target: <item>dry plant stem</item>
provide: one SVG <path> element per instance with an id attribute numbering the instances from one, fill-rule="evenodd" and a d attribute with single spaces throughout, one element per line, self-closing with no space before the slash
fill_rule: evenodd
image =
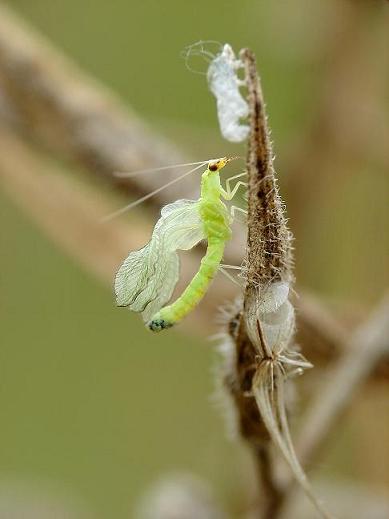
<path id="1" fill-rule="evenodd" d="M 245 388 L 241 382 L 247 383 L 248 373 L 250 386 L 245 395 L 248 401 L 254 396 L 258 411 L 258 419 L 282 454 L 290 469 L 321 517 L 332 517 L 316 497 L 297 459 L 290 435 L 285 406 L 285 381 L 287 377 L 286 362 L 296 354 L 293 343 L 293 326 L 289 328 L 291 322 L 281 317 L 283 340 L 280 336 L 270 346 L 262 328 L 269 311 L 265 309 L 266 295 L 281 285 L 288 289 L 285 304 L 294 317 L 293 308 L 288 300 L 288 294 L 293 278 L 292 272 L 291 235 L 288 229 L 272 163 L 273 159 L 262 91 L 256 69 L 255 57 L 248 49 L 240 54 L 245 67 L 248 95 L 250 131 L 247 166 L 248 172 L 248 231 L 246 269 L 246 282 L 243 305 L 235 338 L 238 389 L 243 392 Z M 279 497 L 281 489 L 273 471 L 269 471 L 270 443 L 261 437 L 256 439 L 257 445 L 261 445 L 261 450 L 253 448 L 253 438 L 242 434 L 250 443 L 258 464 L 263 486 L 267 487 L 260 511 L 262 517 L 277 517 L 281 501 Z M 248 357 L 251 350 L 252 367 L 240 364 L 240 359 Z M 277 311 L 280 305 L 274 294 L 272 301 Z M 307 363 L 301 358 L 300 372 Z M 238 409 L 239 416 L 243 415 L 242 410 Z M 247 354 L 242 357 L 242 350 Z"/>
<path id="2" fill-rule="evenodd" d="M 270 465 L 270 440 L 269 435 L 260 415 L 254 398 L 248 395 L 251 390 L 256 367 L 256 350 L 249 338 L 245 324 L 247 315 L 251 310 L 258 295 L 258 287 L 279 280 L 291 281 L 290 266 L 289 233 L 287 229 L 279 196 L 272 163 L 273 159 L 262 94 L 256 70 L 255 58 L 252 52 L 246 49 L 241 54 L 246 73 L 250 113 L 249 120 L 251 129 L 247 162 L 248 174 L 248 228 L 246 270 L 246 283 L 242 311 L 232 319 L 229 325 L 229 333 L 234 343 L 236 363 L 235 369 L 236 383 L 229 387 L 237 409 L 241 434 L 251 448 L 263 489 L 259 513 L 261 517 L 271 518 L 277 505 L 279 488 Z"/>
<path id="3" fill-rule="evenodd" d="M 273 156 L 262 91 L 256 69 L 255 57 L 250 51 L 244 50 L 241 57 L 245 64 L 250 112 L 250 125 L 251 129 L 247 162 L 249 184 L 248 189 L 248 208 L 247 273 L 246 300 L 261 285 L 280 280 L 291 281 L 291 259 L 290 234 L 287 228 L 280 197 L 278 191 L 273 165 Z"/>

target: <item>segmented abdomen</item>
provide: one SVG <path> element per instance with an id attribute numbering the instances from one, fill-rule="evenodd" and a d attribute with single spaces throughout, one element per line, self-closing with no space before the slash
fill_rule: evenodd
<path id="1" fill-rule="evenodd" d="M 181 320 L 198 304 L 205 294 L 218 269 L 223 256 L 226 241 L 230 238 L 231 232 L 228 221 L 228 215 L 224 205 L 220 201 L 221 207 L 215 207 L 215 204 L 204 204 L 201 208 L 201 214 L 204 224 L 204 228 L 208 241 L 207 251 L 201 262 L 200 268 L 181 296 L 172 304 L 161 309 L 152 319 L 149 324 L 149 328 L 154 331 L 160 331 L 171 326 Z"/>

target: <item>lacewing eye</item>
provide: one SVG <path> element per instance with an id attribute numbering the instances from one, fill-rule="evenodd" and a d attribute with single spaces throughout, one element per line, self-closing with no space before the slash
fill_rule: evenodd
<path id="1" fill-rule="evenodd" d="M 214 164 L 210 164 L 208 167 L 209 170 L 214 172 L 215 171 L 219 170 L 218 169 L 218 164 L 216 163 L 212 163 Z"/>

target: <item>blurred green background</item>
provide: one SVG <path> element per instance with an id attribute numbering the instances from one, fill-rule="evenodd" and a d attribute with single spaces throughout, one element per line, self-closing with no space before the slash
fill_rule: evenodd
<path id="1" fill-rule="evenodd" d="M 363 80 L 370 74 L 382 74 L 381 82 L 388 87 L 388 71 L 379 66 L 384 53 L 389 15 L 384 3 L 301 0 L 274 3 L 255 0 L 228 2 L 133 1 L 15 0 L 7 2 L 94 76 L 113 89 L 153 128 L 199 159 L 225 154 L 226 146 L 218 135 L 214 103 L 202 77 L 188 72 L 180 55 L 183 48 L 201 38 L 229 42 L 236 50 L 247 45 L 256 52 L 267 103 L 283 197 L 287 201 L 291 227 L 295 234 L 297 282 L 337 305 L 348 304 L 367 311 L 388 284 L 388 151 L 361 146 L 360 135 L 356 135 L 353 114 L 334 129 L 324 117 L 347 100 L 347 79 L 354 88 L 355 112 L 363 112 L 369 131 L 383 136 L 375 110 L 387 120 L 388 99 L 383 93 L 377 107 L 366 106 L 358 96 L 367 88 Z M 155 337 L 145 331 L 139 318 L 115 309 L 112 294 L 70 258 L 63 255 L 5 196 L 1 195 L 0 396 L 0 485 L 36 484 L 42 495 L 56 495 L 99 518 L 129 518 L 138 499 L 154 481 L 168 471 L 191 471 L 207 479 L 226 506 L 238 510 L 252 489 L 253 472 L 243 448 L 226 441 L 223 419 L 212 401 L 214 352 L 206 337 L 189 337 L 180 329 Z M 382 446 L 373 447 L 379 433 L 368 426 L 373 410 L 384 412 L 385 387 L 375 387 L 366 395 L 334 440 L 331 453 L 319 473 L 359 479 L 383 489 L 389 481 L 389 473 L 382 460 Z M 344 71 L 339 52 L 350 52 L 352 29 L 355 33 L 354 68 Z M 340 95 L 331 106 L 331 89 Z M 360 450 L 369 441 L 369 457 Z M 363 81 L 359 91 L 354 82 L 355 76 Z M 346 82 L 343 92 L 336 81 Z M 373 87 L 367 92 L 377 100 Z"/>

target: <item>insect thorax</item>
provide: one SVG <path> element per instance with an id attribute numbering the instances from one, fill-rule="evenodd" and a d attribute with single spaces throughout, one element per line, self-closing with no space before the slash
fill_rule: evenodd
<path id="1" fill-rule="evenodd" d="M 229 215 L 226 206 L 221 200 L 221 186 L 219 172 L 215 172 L 207 170 L 202 176 L 200 205 L 199 207 L 201 218 L 203 222 L 205 233 L 208 239 L 211 238 L 216 238 L 225 241 L 231 238 L 231 232 L 229 222 Z"/>
<path id="2" fill-rule="evenodd" d="M 205 233 L 208 239 L 213 238 L 217 238 L 225 241 L 231 238 L 231 232 L 229 222 L 229 217 L 227 209 L 223 202 L 219 199 L 212 200 L 202 199 L 200 203 L 200 214 L 203 222 Z"/>

